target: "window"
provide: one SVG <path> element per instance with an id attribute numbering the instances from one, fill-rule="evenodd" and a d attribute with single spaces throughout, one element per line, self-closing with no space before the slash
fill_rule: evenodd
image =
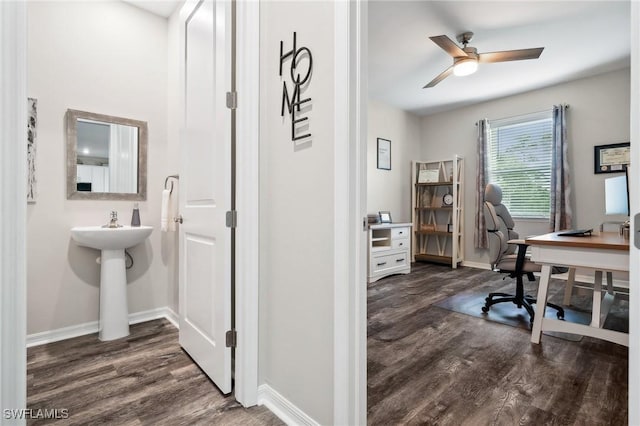
<path id="1" fill-rule="evenodd" d="M 496 183 L 502 188 L 503 196 L 503 203 L 509 210 L 513 217 L 522 218 L 549 218 L 550 210 L 550 184 L 551 178 L 553 133 L 552 110 L 544 112 L 529 114 L 512 118 L 489 121 L 489 137 L 487 150 L 488 164 L 487 176 L 490 182 Z"/>

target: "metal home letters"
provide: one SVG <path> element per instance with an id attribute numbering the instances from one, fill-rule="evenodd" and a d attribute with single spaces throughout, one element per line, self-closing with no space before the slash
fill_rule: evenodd
<path id="1" fill-rule="evenodd" d="M 301 99 L 301 94 L 307 87 L 311 79 L 313 62 L 310 50 L 306 47 L 297 48 L 296 39 L 296 32 L 293 33 L 293 45 L 292 49 L 285 53 L 282 40 L 280 43 L 280 57 L 279 76 L 283 79 L 283 66 L 286 62 L 290 62 L 290 70 L 289 75 L 293 88 L 292 93 L 287 83 L 287 77 L 283 82 L 283 91 L 281 107 L 281 116 L 284 117 L 285 113 L 285 103 L 291 119 L 291 137 L 294 142 L 311 137 L 311 133 L 303 133 L 309 129 L 308 116 L 300 116 L 307 112 L 301 110 L 301 105 L 311 101 L 311 98 Z M 300 125 L 305 122 L 306 125 Z"/>

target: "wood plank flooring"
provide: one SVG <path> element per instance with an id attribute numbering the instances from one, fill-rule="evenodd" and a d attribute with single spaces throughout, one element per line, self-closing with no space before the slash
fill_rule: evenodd
<path id="1" fill-rule="evenodd" d="M 505 284 L 500 274 L 471 268 L 452 269 L 445 266 L 416 263 L 411 274 L 393 276 L 368 285 L 368 423 L 372 425 L 546 425 L 626 425 L 628 421 L 627 347 L 586 337 L 579 342 L 572 342 L 544 335 L 542 345 L 531 344 L 529 331 L 439 308 L 433 304 L 458 292 L 475 287 L 493 291 Z M 561 300 L 561 289 L 558 285 L 556 297 Z M 528 293 L 535 295 L 534 286 Z"/>
<path id="2" fill-rule="evenodd" d="M 475 287 L 490 291 L 505 285 L 499 274 L 470 268 L 451 269 L 445 266 L 417 263 L 411 274 L 389 277 L 368 286 L 368 423 L 372 425 L 597 425 L 627 425 L 627 348 L 588 337 L 574 343 L 544 335 L 542 345 L 530 344 L 529 331 L 438 308 L 433 304 L 456 293 Z M 177 331 L 168 321 L 158 320 L 132 326 L 130 337 L 111 342 L 100 342 L 95 334 L 28 349 L 28 409 L 69 409 L 70 419 L 55 421 L 32 420 L 27 424 L 191 425 L 278 425 L 282 423 L 264 407 L 243 408 L 230 397 L 223 396 L 178 345 Z"/>
<path id="3" fill-rule="evenodd" d="M 29 425 L 50 424 L 79 425 L 218 425 L 279 425 L 284 424 L 265 407 L 244 408 L 230 396 L 225 397 L 194 363 L 178 344 L 177 330 L 167 320 L 157 320 L 131 326 L 130 337 L 109 342 L 100 342 L 95 334 L 49 344 L 28 349 L 27 365 L 28 409 L 68 409 L 69 418 L 55 421 L 40 419 L 27 421 Z"/>

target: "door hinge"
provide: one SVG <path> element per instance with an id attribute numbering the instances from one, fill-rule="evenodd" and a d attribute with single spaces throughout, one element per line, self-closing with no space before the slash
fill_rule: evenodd
<path id="1" fill-rule="evenodd" d="M 237 226 L 237 211 L 233 210 L 231 211 L 227 211 L 226 214 L 226 226 L 230 228 L 236 228 Z"/>
<path id="2" fill-rule="evenodd" d="M 235 348 L 237 345 L 237 334 L 236 330 L 232 329 L 227 331 L 225 336 L 226 340 L 226 347 L 230 347 Z"/>
<path id="3" fill-rule="evenodd" d="M 232 110 L 237 109 L 237 92 L 227 92 L 226 95 L 226 104 L 227 108 L 232 109 Z"/>

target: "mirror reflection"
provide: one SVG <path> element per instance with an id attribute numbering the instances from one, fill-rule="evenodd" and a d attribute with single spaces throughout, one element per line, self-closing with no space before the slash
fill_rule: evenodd
<path id="1" fill-rule="evenodd" d="M 147 126 L 146 122 L 74 110 L 67 110 L 67 147 L 68 151 L 67 166 L 67 190 L 69 199 L 103 199 L 126 200 L 146 200 L 146 172 Z"/>
<path id="2" fill-rule="evenodd" d="M 137 193 L 138 145 L 138 127 L 95 121 L 84 119 L 78 119 L 77 124 L 77 191 L 98 192 Z"/>

